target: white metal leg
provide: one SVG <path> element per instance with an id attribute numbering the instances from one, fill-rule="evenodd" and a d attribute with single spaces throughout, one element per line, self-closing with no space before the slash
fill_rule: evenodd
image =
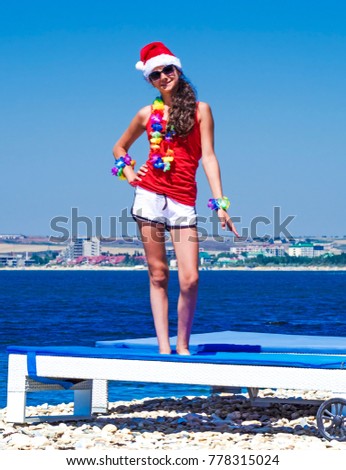
<path id="1" fill-rule="evenodd" d="M 93 380 L 92 391 L 92 396 L 91 413 L 106 413 L 108 410 L 108 380 L 103 380 L 97 379 L 99 380 Z"/>
<path id="2" fill-rule="evenodd" d="M 7 395 L 7 414 L 6 418 L 7 422 L 14 423 L 25 423 L 26 398 L 26 391 L 19 392 L 13 391 L 9 391 Z"/>
<path id="3" fill-rule="evenodd" d="M 7 422 L 20 423 L 25 422 L 26 398 L 26 357 L 18 355 L 10 355 L 9 360 L 8 374 L 7 391 Z"/>

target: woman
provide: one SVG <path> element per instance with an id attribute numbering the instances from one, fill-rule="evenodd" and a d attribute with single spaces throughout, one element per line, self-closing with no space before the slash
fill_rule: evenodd
<path id="1" fill-rule="evenodd" d="M 229 201 L 223 195 L 219 165 L 214 151 L 213 120 L 210 108 L 206 103 L 196 101 L 194 90 L 183 75 L 180 61 L 163 43 L 155 42 L 147 45 L 141 50 L 140 59 L 135 68 L 143 71 L 144 76 L 158 92 L 159 96 L 154 103 L 139 110 L 127 129 L 114 146 L 113 152 L 116 162 L 112 172 L 136 188 L 132 214 L 138 224 L 147 260 L 150 283 L 150 299 L 160 354 L 170 354 L 168 311 L 168 296 L 167 292 L 169 273 L 165 245 L 165 231 L 169 230 L 177 259 L 180 290 L 178 302 L 178 328 L 176 352 L 183 355 L 189 355 L 189 341 L 197 299 L 198 281 L 198 258 L 199 250 L 195 206 L 197 191 L 195 177 L 200 157 L 214 198 L 209 200 L 209 207 L 217 211 L 223 230 L 226 226 L 238 236 L 235 228 L 227 212 Z M 127 153 L 132 145 L 146 130 L 150 144 L 149 160 L 136 173 L 134 169 L 134 161 Z"/>

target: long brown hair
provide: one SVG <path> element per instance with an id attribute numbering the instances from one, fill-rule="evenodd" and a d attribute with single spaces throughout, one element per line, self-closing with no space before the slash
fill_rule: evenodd
<path id="1" fill-rule="evenodd" d="M 176 91 L 172 97 L 172 104 L 169 115 L 169 129 L 173 128 L 176 134 L 181 137 L 186 137 L 192 129 L 195 123 L 196 103 L 196 92 L 194 88 L 187 78 L 182 74 L 179 78 L 178 86 Z"/>

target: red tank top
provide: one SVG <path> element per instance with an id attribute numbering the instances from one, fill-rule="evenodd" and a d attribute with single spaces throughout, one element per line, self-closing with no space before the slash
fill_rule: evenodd
<path id="1" fill-rule="evenodd" d="M 200 128 L 196 111 L 195 123 L 189 134 L 185 138 L 177 136 L 174 139 L 174 160 L 171 164 L 171 169 L 165 172 L 160 169 L 155 169 L 148 159 L 147 163 L 148 170 L 145 176 L 136 185 L 142 188 L 159 194 L 163 194 L 180 203 L 191 206 L 195 206 L 197 194 L 197 185 L 195 179 L 199 161 L 202 155 Z M 149 117 L 146 127 L 147 136 L 149 141 L 151 129 Z M 166 121 L 162 122 L 166 125 Z"/>

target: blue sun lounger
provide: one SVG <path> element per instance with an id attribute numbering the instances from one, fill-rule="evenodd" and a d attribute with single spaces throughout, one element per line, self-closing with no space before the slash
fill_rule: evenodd
<path id="1" fill-rule="evenodd" d="M 96 412 L 106 412 L 108 406 L 107 385 L 108 381 L 146 382 L 208 385 L 212 387 L 239 387 L 248 389 L 250 397 L 255 400 L 260 388 L 312 390 L 331 391 L 336 397 L 321 404 L 318 414 L 320 432 L 330 439 L 346 440 L 344 412 L 346 401 L 342 398 L 346 391 L 346 338 L 338 337 L 287 335 L 226 331 L 227 332 L 199 334 L 192 335 L 190 344 L 191 356 L 167 355 L 160 355 L 157 351 L 156 338 L 148 338 L 114 341 L 97 341 L 96 347 L 44 346 L 11 346 L 7 348 L 9 356 L 7 421 L 14 422 L 49 420 L 49 417 L 26 417 L 26 391 L 62 388 L 75 390 L 74 416 L 55 417 L 50 419 L 83 419 Z"/>

